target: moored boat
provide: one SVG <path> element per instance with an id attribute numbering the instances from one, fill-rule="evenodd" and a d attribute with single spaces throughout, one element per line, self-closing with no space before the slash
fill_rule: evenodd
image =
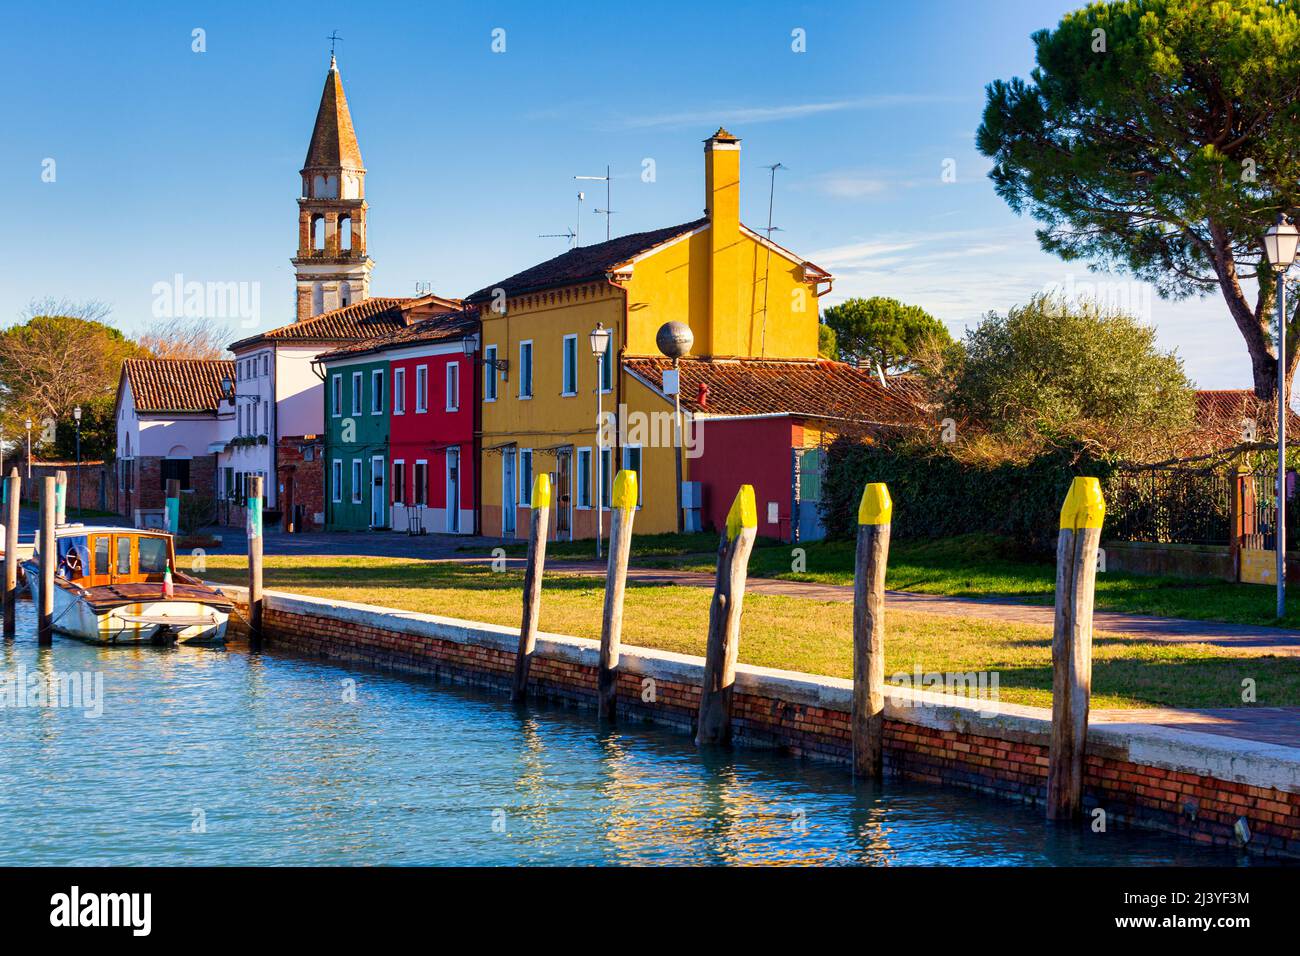
<path id="1" fill-rule="evenodd" d="M 55 530 L 57 560 L 53 601 L 53 629 L 95 644 L 223 644 L 232 603 L 220 590 L 176 569 L 173 536 L 161 532 L 103 526 L 66 525 Z M 31 597 L 38 602 L 40 587 L 39 550 L 21 565 Z"/>

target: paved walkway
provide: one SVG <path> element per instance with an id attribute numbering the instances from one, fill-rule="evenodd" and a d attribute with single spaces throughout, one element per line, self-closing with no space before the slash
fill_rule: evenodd
<path id="1" fill-rule="evenodd" d="M 492 550 L 506 542 L 494 538 L 433 534 L 416 536 L 388 533 L 318 533 L 291 535 L 269 530 L 264 544 L 266 555 L 317 555 L 393 557 L 483 564 L 491 559 Z M 1300 656 L 1300 631 L 1266 626 L 1229 624 L 1099 610 L 1093 613 L 1097 632 L 1175 643 L 1196 643 L 1289 656 Z M 888 590 L 887 606 L 897 610 L 976 618 L 1031 625 L 1052 626 L 1054 610 L 1050 605 L 1033 605 L 1010 600 L 961 598 Z M 750 577 L 746 592 L 827 601 L 851 602 L 852 586 Z M 642 585 L 713 586 L 713 573 L 670 569 L 630 568 L 628 579 Z M 603 577 L 604 562 L 552 559 L 546 564 L 549 570 Z M 243 529 L 213 529 L 223 537 L 222 553 L 238 554 L 247 551 Z M 34 532 L 35 516 L 24 513 L 24 534 L 30 519 Z M 512 566 L 522 565 L 523 557 L 511 557 L 506 560 Z"/>
<path id="2" fill-rule="evenodd" d="M 1203 643 L 1216 646 L 1263 651 L 1281 655 L 1300 656 L 1300 632 L 1290 629 L 1159 617 L 1100 610 L 1093 612 L 1096 631 L 1174 643 Z M 887 607 L 897 610 L 979 618 L 1004 622 L 1053 626 L 1054 608 L 1049 605 L 1031 605 L 1007 600 L 958 598 L 891 590 L 886 592 Z M 825 601 L 852 602 L 852 587 L 750 577 L 745 593 L 759 593 Z M 630 568 L 629 580 L 642 584 L 713 587 L 714 576 L 707 572 Z M 604 566 L 595 562 L 547 561 L 548 569 L 580 574 L 605 575 Z M 478 561 L 461 554 L 452 560 Z"/>
<path id="3" fill-rule="evenodd" d="M 1244 707 L 1233 708 L 1190 710 L 1144 708 L 1105 710 L 1091 710 L 1089 717 L 1090 723 L 1142 723 L 1182 730 L 1187 730 L 1292 747 L 1300 747 L 1300 707 Z"/>

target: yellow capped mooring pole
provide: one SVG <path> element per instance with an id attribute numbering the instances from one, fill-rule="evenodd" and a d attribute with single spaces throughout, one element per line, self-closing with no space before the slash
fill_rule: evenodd
<path id="1" fill-rule="evenodd" d="M 523 606 L 520 636 L 515 665 L 512 701 L 521 702 L 526 696 L 529 667 L 535 648 L 540 610 L 541 591 L 552 491 L 549 475 L 544 472 L 535 475 L 530 498 L 531 520 L 524 583 Z"/>
<path id="2" fill-rule="evenodd" d="M 724 744 L 729 742 L 731 705 L 740 636 L 740 626 L 747 575 L 747 564 L 756 537 L 757 513 L 754 488 L 747 484 L 741 486 L 730 508 L 719 545 L 716 579 L 711 603 L 704 675 L 699 708 L 696 744 Z"/>
<path id="3" fill-rule="evenodd" d="M 853 691 L 851 715 L 851 737 L 854 775 L 874 777 L 881 775 L 883 764 L 884 695 L 885 582 L 892 520 L 892 501 L 886 483 L 870 483 L 864 489 L 859 505 L 854 587 L 853 645 Z"/>
<path id="4" fill-rule="evenodd" d="M 1053 643 L 1053 699 L 1046 814 L 1049 819 L 1064 820 L 1081 816 L 1091 679 L 1093 609 L 1097 563 L 1105 506 L 1099 480 L 1091 477 L 1074 477 L 1061 511 L 1058 545 L 1055 613 Z"/>

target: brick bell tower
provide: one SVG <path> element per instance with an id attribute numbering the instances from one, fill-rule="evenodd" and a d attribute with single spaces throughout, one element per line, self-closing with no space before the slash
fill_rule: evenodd
<path id="1" fill-rule="evenodd" d="M 373 262 L 366 253 L 366 231 L 365 170 L 333 53 L 302 174 L 302 188 L 299 202 L 299 241 L 297 254 L 292 261 L 296 272 L 297 294 L 296 321 L 367 299 Z"/>

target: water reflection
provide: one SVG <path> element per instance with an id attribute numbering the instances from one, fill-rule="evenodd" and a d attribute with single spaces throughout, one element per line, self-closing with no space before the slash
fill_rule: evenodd
<path id="1" fill-rule="evenodd" d="M 191 648 L 94 648 L 57 637 L 53 649 L 40 649 L 22 627 L 17 644 L 0 645 L 0 667 L 103 673 L 104 713 L 97 721 L 65 708 L 0 709 L 0 864 L 613 864 L 742 865 L 1233 864 L 1238 854 L 1146 832 L 1047 826 L 1037 809 L 974 794 L 900 781 L 855 782 L 844 769 L 753 750 L 696 749 L 688 736 L 636 723 L 602 729 L 589 712 L 534 706 L 514 709 L 501 696 L 449 684 L 286 656 Z"/>

